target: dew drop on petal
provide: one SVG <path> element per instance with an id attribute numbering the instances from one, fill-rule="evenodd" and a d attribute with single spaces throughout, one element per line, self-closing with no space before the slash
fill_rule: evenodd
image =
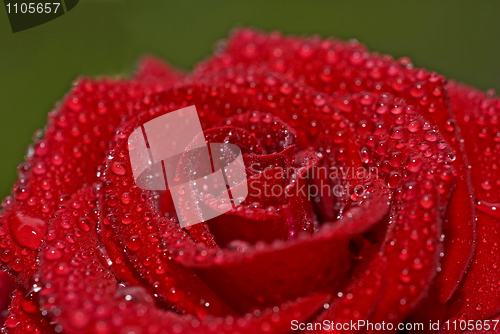
<path id="1" fill-rule="evenodd" d="M 121 220 L 124 225 L 127 225 L 131 223 L 132 221 L 132 215 L 129 213 L 125 213 L 127 214 L 124 214 Z"/>
<path id="2" fill-rule="evenodd" d="M 424 163 L 423 159 L 422 158 L 418 156 L 413 156 L 415 157 L 411 157 L 407 166 L 407 168 L 410 172 L 415 173 L 419 172 L 421 170 Z"/>
<path id="3" fill-rule="evenodd" d="M 11 216 L 9 220 L 9 227 L 12 236 L 15 242 L 19 244 L 20 246 L 28 248 L 32 250 L 37 250 L 40 245 L 41 241 L 45 235 L 47 227 L 47 225 L 45 221 L 39 218 L 31 216 L 28 214 L 18 211 Z"/>
<path id="4" fill-rule="evenodd" d="M 434 202 L 431 194 L 424 194 L 420 199 L 419 203 L 423 209 L 429 209 L 433 207 L 434 206 Z"/>
<path id="5" fill-rule="evenodd" d="M 120 162 L 113 162 L 111 165 L 111 171 L 115 174 L 121 176 L 122 176 L 126 174 L 126 170 L 124 164 Z"/>
<path id="6" fill-rule="evenodd" d="M 45 258 L 48 260 L 53 261 L 57 260 L 61 258 L 63 254 L 62 251 L 56 248 L 51 248 L 47 250 L 45 254 Z"/>

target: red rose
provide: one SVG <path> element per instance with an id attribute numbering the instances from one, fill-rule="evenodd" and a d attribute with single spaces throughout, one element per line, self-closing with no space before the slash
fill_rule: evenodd
<path id="1" fill-rule="evenodd" d="M 26 162 L 19 167 L 20 178 L 2 205 L 0 237 L 0 259 L 17 284 L 5 319 L 5 329 L 12 333 L 286 333 L 298 331 L 396 332 L 401 325 L 423 324 L 426 332 L 500 331 L 500 272 L 497 193 L 500 177 L 497 159 L 500 139 L 500 100 L 412 66 L 409 60 L 371 53 L 356 42 L 287 37 L 244 29 L 236 32 L 223 50 L 199 65 L 191 74 L 183 74 L 151 58 L 144 58 L 133 80 L 121 81 L 81 79 L 51 114 L 43 135 L 29 150 Z M 250 194 L 241 205 L 209 221 L 182 229 L 178 221 L 169 191 L 143 191 L 134 182 L 126 140 L 134 129 L 157 116 L 195 104 L 208 142 L 235 143 L 242 151 Z M 322 194 L 321 189 L 342 190 Z M 9 276 L 0 278 L 7 285 Z"/>

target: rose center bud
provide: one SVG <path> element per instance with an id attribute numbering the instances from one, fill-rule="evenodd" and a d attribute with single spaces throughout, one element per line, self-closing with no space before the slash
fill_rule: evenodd
<path id="1" fill-rule="evenodd" d="M 169 185 L 170 190 L 162 196 L 162 210 L 170 215 L 179 215 L 172 192 L 174 188 L 190 200 L 183 202 L 186 211 L 201 212 L 212 219 L 184 227 L 196 241 L 212 246 L 237 248 L 246 243 L 254 244 L 259 241 L 270 243 L 276 240 L 286 241 L 301 231 L 312 232 L 314 226 L 317 222 L 307 193 L 306 180 L 300 176 L 310 167 L 300 165 L 307 162 L 295 158 L 294 133 L 288 126 L 275 117 L 259 113 L 254 113 L 247 118 L 237 117 L 228 120 L 223 126 L 210 129 L 204 132 L 204 137 L 211 152 L 202 153 L 192 150 L 184 154 L 178 167 L 177 183 L 185 185 L 190 178 L 196 185 L 189 188 L 178 189 Z M 212 185 L 203 185 L 204 189 L 200 188 L 201 181 L 219 170 L 223 170 L 228 194 L 209 189 Z M 244 179 L 237 180 L 234 165 L 238 158 L 238 152 L 234 152 L 228 147 L 237 147 L 242 155 L 244 166 Z M 192 206 L 196 204 L 196 208 L 187 207 L 188 201 Z"/>
<path id="2" fill-rule="evenodd" d="M 247 188 L 247 196 L 231 209 L 204 222 L 184 227 L 190 236 L 198 245 L 195 249 L 183 250 L 175 260 L 195 270 L 205 283 L 221 296 L 226 303 L 242 314 L 255 307 L 268 306 L 297 297 L 304 291 L 318 292 L 324 289 L 342 286 L 354 260 L 349 245 L 351 238 L 360 235 L 382 219 L 387 209 L 387 198 L 384 187 L 376 181 L 366 183 L 363 188 L 350 189 L 350 194 L 328 199 L 331 206 L 340 205 L 332 219 L 320 225 L 313 203 L 324 196 L 311 187 L 318 180 L 313 171 L 324 156 L 311 149 L 298 149 L 293 129 L 277 117 L 255 112 L 229 118 L 222 126 L 203 131 L 206 141 L 210 146 L 216 143 L 235 144 L 241 149 L 246 173 L 246 181 L 231 188 L 231 193 L 242 193 L 241 188 Z M 200 167 L 200 156 L 185 154 L 182 171 L 189 174 Z M 171 198 L 173 194 L 166 193 L 162 195 L 161 207 L 163 212 L 176 216 L 175 204 Z M 202 199 L 200 204 L 215 210 L 219 207 L 212 205 L 214 198 Z M 368 206 L 380 207 L 376 214 L 366 219 L 366 210 Z M 352 249 L 358 257 L 361 249 Z M 242 262 L 242 256 L 248 260 Z M 217 156 L 212 152 L 212 158 Z M 318 210 L 318 214 L 325 216 Z"/>

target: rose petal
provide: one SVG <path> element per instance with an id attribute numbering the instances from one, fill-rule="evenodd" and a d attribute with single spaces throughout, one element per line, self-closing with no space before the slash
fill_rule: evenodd
<path id="1" fill-rule="evenodd" d="M 472 178 L 477 204 L 477 247 L 475 256 L 467 275 L 457 292 L 447 305 L 447 312 L 451 322 L 458 319 L 470 321 L 490 318 L 500 312 L 500 291 L 498 283 L 500 279 L 500 271 L 496 268 L 500 263 L 500 253 L 497 248 L 500 241 L 500 235 L 498 231 L 498 223 L 500 216 L 495 212 L 495 208 L 499 207 L 500 198 L 495 188 L 500 177 L 496 164 L 499 128 L 498 127 L 498 117 L 500 109 L 500 103 L 497 97 L 486 96 L 474 89 L 450 82 L 449 89 L 453 109 L 457 117 L 457 121 L 465 141 L 465 146 L 473 172 Z"/>
<path id="2" fill-rule="evenodd" d="M 224 124 L 251 132 L 254 138 L 259 141 L 261 147 L 269 154 L 261 155 L 256 152 L 244 155 L 244 160 L 249 174 L 247 183 L 248 196 L 242 204 L 236 208 L 207 222 L 208 227 L 220 246 L 225 246 L 233 240 L 238 240 L 253 243 L 260 241 L 271 242 L 275 240 L 287 240 L 301 230 L 307 230 L 309 225 L 315 221 L 315 216 L 309 203 L 309 198 L 288 195 L 294 192 L 292 181 L 293 174 L 297 174 L 296 169 L 293 165 L 295 146 L 295 131 L 275 115 L 253 112 L 229 117 Z M 206 139 L 209 144 L 218 138 L 211 135 L 216 128 L 206 131 Z M 298 178 L 296 188 L 304 187 L 305 181 Z M 248 146 L 232 139 L 231 143 L 244 146 Z M 309 168 L 315 165 L 308 160 Z"/>
<path id="3" fill-rule="evenodd" d="M 203 124 L 207 127 L 215 123 L 213 115 L 227 114 L 227 108 L 216 114 L 217 108 L 225 108 L 228 104 L 232 105 L 234 111 L 240 110 L 245 113 L 245 108 L 252 108 L 256 110 L 257 105 L 250 106 L 238 105 L 239 101 L 249 101 L 251 96 L 246 99 L 246 94 L 254 94 L 253 90 L 249 93 L 242 86 L 236 101 L 233 97 L 234 87 L 227 90 L 223 88 L 209 88 L 210 94 L 204 94 L 208 90 L 204 86 L 194 85 L 162 93 L 143 106 L 147 110 L 140 115 L 137 120 L 122 127 L 121 132 L 129 133 L 139 125 L 158 115 L 185 106 L 189 102 L 203 107 L 198 110 Z M 151 254 L 155 254 L 154 250 L 157 246 L 164 252 L 165 256 L 171 252 L 171 247 L 180 242 L 184 243 L 186 250 L 194 250 L 185 234 L 181 230 L 170 227 L 171 231 L 164 235 L 164 245 L 160 245 L 160 240 L 152 243 L 146 239 L 146 234 L 138 235 L 133 231 L 142 231 L 147 225 L 143 225 L 141 216 L 131 210 L 137 201 L 133 200 L 130 205 L 124 206 L 119 203 L 112 207 L 106 204 L 107 200 L 105 196 L 102 201 L 105 215 L 112 218 L 112 224 L 120 237 L 122 246 L 132 237 L 137 236 L 141 242 L 143 251 L 131 252 L 130 256 L 135 259 L 137 264 L 136 268 L 141 272 L 148 273 L 150 284 L 158 280 L 150 278 L 155 276 L 151 271 L 141 265 L 147 255 L 153 264 L 155 260 L 151 258 Z M 312 243 L 302 246 L 293 248 L 288 252 L 278 252 L 276 257 L 264 256 L 254 262 L 257 269 L 261 260 L 269 263 L 286 261 L 288 270 L 297 270 L 292 268 L 297 264 L 298 258 L 294 256 L 284 256 L 294 252 L 302 255 L 301 261 L 311 269 L 311 271 L 300 269 L 297 281 L 305 282 L 312 287 L 319 286 L 314 282 L 319 278 L 326 282 L 331 280 L 330 274 L 321 278 L 320 273 L 339 260 L 334 258 L 330 261 L 322 261 L 316 266 L 312 266 L 310 259 L 318 259 L 325 254 L 337 254 L 341 262 L 347 253 L 336 248 L 346 249 L 347 244 L 341 242 L 332 244 L 322 237 L 318 237 L 325 242 Z M 128 171 L 130 167 L 123 145 L 125 141 L 117 141 L 118 145 L 112 150 L 113 163 L 122 163 L 127 173 L 122 176 L 115 175 L 110 171 L 111 163 L 107 163 L 107 169 L 103 174 L 105 178 L 105 188 L 109 186 L 109 192 L 114 196 L 120 196 L 121 192 L 125 191 L 131 194 L 134 192 L 134 197 L 138 199 L 141 192 L 136 189 L 130 188 L 129 184 L 132 184 L 132 175 Z M 288 113 L 280 113 L 280 116 L 291 117 L 297 109 L 301 109 L 308 105 L 312 115 L 317 108 L 312 102 L 314 95 L 304 93 L 303 100 L 300 106 L 291 107 Z M 284 293 L 280 297 L 287 298 L 298 293 L 298 285 L 285 294 L 286 289 L 275 282 L 277 278 L 269 281 L 266 288 L 261 285 L 260 289 L 267 289 L 279 287 Z M 238 255 L 238 252 L 233 252 L 235 259 L 233 263 L 243 260 L 245 255 Z M 291 106 L 293 97 L 284 95 L 284 103 Z M 268 89 L 274 94 L 278 94 L 279 85 Z M 258 107 L 277 111 L 267 103 Z M 317 135 L 304 136 L 304 141 L 309 141 Z M 268 297 L 272 299 L 265 300 L 264 304 L 277 299 L 272 296 Z M 265 272 L 270 278 L 274 276 L 276 272 Z M 151 221 L 157 221 L 156 214 L 151 214 Z M 205 250 L 201 250 L 199 259 L 203 259 Z M 324 247 L 336 249 L 334 251 L 324 251 Z M 245 306 L 239 305 L 241 311 L 246 309 L 250 304 Z M 123 224 L 124 214 L 127 222 L 131 225 Z M 127 184 L 123 189 L 117 184 Z M 271 264 L 269 268 L 281 268 Z M 186 95 L 190 96 L 190 101 L 186 101 Z M 302 287 L 301 291 L 306 291 L 308 288 Z M 255 271 L 251 277 L 256 278 Z M 268 250 L 273 251 L 274 245 Z M 228 103 L 223 103 L 225 97 Z M 301 250 L 309 248 L 308 252 Z M 229 296 L 223 296 L 227 301 Z M 339 273 L 332 273 L 335 277 Z M 118 177 L 121 182 L 116 182 Z M 154 233 L 152 229 L 149 233 Z M 166 260 L 160 260 L 160 263 Z"/>
<path id="4" fill-rule="evenodd" d="M 13 294 L 12 300 L 5 321 L 5 326 L 9 334 L 41 333 L 47 334 L 58 333 L 55 329 L 42 314 L 39 308 L 38 295 L 33 291 L 28 294 L 24 291 L 20 289 L 16 289 Z"/>
<path id="5" fill-rule="evenodd" d="M 445 318 L 445 305 L 439 301 L 439 295 L 438 286 L 434 284 L 431 289 L 427 298 L 421 302 L 418 308 L 413 314 L 408 317 L 406 321 L 409 323 L 417 324 L 424 324 L 424 329 L 415 327 L 413 330 L 406 331 L 409 333 L 420 333 L 431 334 L 436 333 L 437 328 L 430 328 L 432 323 L 434 327 L 438 327 L 437 323 L 438 324 L 442 323 Z"/>
<path id="6" fill-rule="evenodd" d="M 139 62 L 137 70 L 134 79 L 140 83 L 145 90 L 147 95 L 160 92 L 182 83 L 184 75 L 182 72 L 175 68 L 152 56 L 144 56 Z"/>
<path id="7" fill-rule="evenodd" d="M 455 192 L 450 201 L 443 201 L 443 205 L 448 206 L 444 228 L 446 252 L 442 262 L 442 270 L 436 279 L 441 302 L 446 302 L 454 292 L 473 256 L 475 244 L 467 241 L 475 239 L 475 210 L 471 198 L 472 190 L 468 165 L 460 135 L 454 125 L 454 118 L 450 108 L 443 77 L 420 69 L 414 69 L 410 61 L 404 58 L 397 62 L 389 56 L 368 52 L 364 46 L 355 41 L 345 43 L 331 39 L 323 40 L 317 37 L 301 38 L 282 36 L 278 33 L 265 34 L 249 29 L 240 29 L 235 32 L 228 43 L 227 49 L 198 66 L 193 77 L 198 78 L 229 68 L 250 67 L 260 67 L 283 73 L 289 78 L 304 81 L 319 91 L 327 93 L 347 93 L 367 91 L 377 94 L 388 92 L 396 97 L 404 98 L 409 106 L 426 117 L 439 131 L 455 152 L 452 158 L 456 167 L 457 179 Z M 382 104 L 376 107 L 378 111 L 398 113 L 403 112 L 402 106 Z M 319 95 L 315 101 L 317 105 L 325 105 L 325 98 Z M 341 104 L 339 109 L 348 110 L 350 106 Z M 286 84 L 281 89 L 286 92 L 290 86 Z M 371 96 L 367 95 L 365 100 L 368 104 Z"/>
<path id="8" fill-rule="evenodd" d="M 223 124 L 229 126 L 245 129 L 254 135 L 256 139 L 260 142 L 266 153 L 277 153 L 282 151 L 293 145 L 296 140 L 297 132 L 286 123 L 278 117 L 270 113 L 251 112 L 249 113 L 243 113 L 226 119 Z M 258 152 L 252 152 L 255 154 Z"/>
<path id="9" fill-rule="evenodd" d="M 131 102 L 142 97 L 142 88 L 136 84 L 120 82 L 100 81 L 82 79 L 65 98 L 61 107 L 49 115 L 49 124 L 46 128 L 44 137 L 35 144 L 32 152 L 20 170 L 20 178 L 14 187 L 14 196 L 8 199 L 1 217 L 3 233 L 1 233 L 3 252 L 2 262 L 16 275 L 18 282 L 22 283 L 28 288 L 28 281 L 36 267 L 35 263 L 36 251 L 45 234 L 47 222 L 55 208 L 82 185 L 94 181 L 97 166 L 101 163 L 108 140 L 122 117 L 132 110 Z"/>
<path id="10" fill-rule="evenodd" d="M 328 308 L 317 317 L 313 322 L 321 322 L 326 321 L 337 324 L 341 324 L 355 322 L 370 319 L 375 307 L 382 296 L 381 292 L 385 289 L 383 270 L 387 267 L 387 262 L 375 253 L 373 258 L 367 259 L 357 267 L 356 271 L 351 276 L 350 283 L 344 292 L 339 292 L 336 298 L 329 302 Z M 355 333 L 359 331 L 355 330 L 349 330 L 347 329 L 343 332 L 350 333 Z M 305 333 L 311 333 L 310 330 Z M 363 331 L 362 327 L 359 332 Z M 326 330 L 322 332 L 330 332 Z M 313 331 L 315 333 L 320 331 Z"/>
<path id="11" fill-rule="evenodd" d="M 254 333 L 262 331 L 272 333 L 284 333 L 288 331 L 292 319 L 306 320 L 324 304 L 326 296 L 318 295 L 281 305 L 272 309 L 268 309 L 240 317 L 211 318 L 206 321 L 201 321 L 190 315 L 179 315 L 171 311 L 162 311 L 155 306 L 154 301 L 146 289 L 140 286 L 119 285 L 113 275 L 96 255 L 95 248 L 99 245 L 95 220 L 89 215 L 96 199 L 92 188 L 85 188 L 72 197 L 66 206 L 60 209 L 56 218 L 50 222 L 49 236 L 42 247 L 41 258 L 41 281 L 43 285 L 40 295 L 42 304 L 53 321 L 57 322 L 59 330 L 69 333 L 114 333 L 125 330 L 140 330 L 146 333 L 205 333 L 221 331 L 232 333 Z M 67 218 L 69 231 L 74 237 L 74 243 L 69 246 L 65 240 L 65 233 L 59 230 L 58 225 Z M 81 230 L 77 223 L 80 216 L 86 217 L 90 224 L 90 230 Z M 76 212 L 72 207 L 74 202 L 83 203 Z"/>
<path id="12" fill-rule="evenodd" d="M 426 155 L 418 144 L 426 133 L 426 129 L 408 129 L 415 121 L 425 125 L 425 120 L 417 114 L 407 113 L 402 117 L 389 113 L 376 115 L 376 108 L 369 108 L 383 103 L 393 104 L 383 96 L 380 101 L 374 100 L 369 106 L 364 100 L 364 94 L 350 96 L 349 101 L 351 111 L 345 113 L 345 117 L 354 125 L 362 124 L 366 131 L 356 131 L 356 138 L 345 140 L 355 142 L 369 158 L 363 159 L 366 166 L 378 166 L 378 177 L 385 180 L 393 190 L 393 195 L 387 229 L 381 249 L 376 258 L 367 264 L 364 272 L 354 277 L 354 281 L 338 298 L 334 298 L 331 307 L 321 315 L 318 321 L 325 319 L 343 321 L 352 316 L 380 323 L 383 321 L 397 323 L 409 315 L 424 297 L 432 282 L 438 265 L 439 254 L 442 250 L 439 238 L 441 232 L 440 197 L 445 201 L 449 198 L 453 184 L 453 173 L 448 163 L 440 159 L 441 152 L 449 152 L 449 147 L 440 143 L 438 138 L 425 145 Z M 382 281 L 373 280 L 373 276 L 382 278 Z M 429 176 L 436 172 L 440 177 Z M 394 123 L 392 130 L 388 127 Z M 378 142 L 373 142 L 374 136 Z"/>
<path id="13" fill-rule="evenodd" d="M 6 272 L 0 272 L 0 317 L 3 317 L 4 312 L 6 311 L 9 306 L 11 300 L 10 296 L 13 291 L 15 287 L 14 282 L 14 278 Z"/>
<path id="14" fill-rule="evenodd" d="M 436 218 L 425 219 L 426 221 L 422 227 L 416 226 L 417 235 L 419 228 L 425 234 L 429 233 L 428 227 L 432 227 L 432 231 L 429 240 L 423 240 L 418 238 L 422 244 L 416 243 L 414 248 L 409 249 L 414 249 L 416 253 L 414 254 L 418 254 L 428 242 L 428 248 L 432 248 L 432 249 L 423 261 L 425 270 L 420 273 L 416 273 L 414 277 L 425 277 L 423 289 L 415 296 L 408 296 L 408 293 L 403 291 L 399 294 L 409 299 L 409 303 L 408 308 L 403 307 L 403 313 L 398 310 L 393 310 L 389 313 L 393 316 L 400 313 L 404 318 L 404 314 L 408 314 L 415 306 L 425 295 L 426 288 L 430 282 L 434 274 L 437 265 L 436 258 L 440 251 L 439 245 L 436 245 L 440 230 L 440 224 L 439 219 L 435 225 L 436 219 L 437 219 L 435 211 L 430 215 L 436 217 Z M 419 155 L 420 151 L 415 148 L 410 144 L 405 148 L 405 146 L 397 147 L 401 140 L 398 136 L 402 133 L 403 137 L 406 137 L 410 139 L 415 138 L 415 139 L 424 138 L 424 135 L 429 128 L 418 129 L 418 135 L 412 134 L 410 130 L 407 130 L 411 133 L 405 135 L 406 128 L 399 129 L 393 128 L 391 132 L 383 124 L 380 129 L 372 129 L 372 131 L 380 131 L 384 132 L 384 135 L 392 137 L 391 139 L 394 139 L 393 146 L 387 147 L 390 148 L 382 153 L 383 156 L 387 157 L 384 163 L 386 167 L 390 169 L 390 165 L 395 165 L 405 167 L 405 164 L 410 162 L 418 166 L 411 167 L 417 172 L 420 172 L 421 164 L 423 163 L 417 163 L 408 158 L 411 157 L 410 153 L 414 155 Z M 439 197 L 443 197 L 443 203 L 446 202 L 445 198 L 449 198 L 451 186 L 453 185 L 453 180 L 452 171 L 450 168 L 438 167 L 440 163 L 444 165 L 451 163 L 448 161 L 438 161 L 436 166 L 438 173 L 443 175 L 435 180 L 440 184 L 441 194 L 433 193 L 432 187 L 433 189 L 432 181 L 426 181 L 426 190 L 419 190 L 418 187 L 412 186 L 417 195 L 421 199 L 412 198 L 410 201 L 417 204 L 426 202 L 424 204 L 420 204 L 425 208 L 421 212 L 424 216 L 427 215 L 426 210 L 436 207 L 440 202 Z M 231 93 L 234 94 L 238 93 L 243 94 L 248 94 L 252 95 L 256 93 L 253 89 L 249 91 L 246 87 L 251 82 L 254 88 L 256 87 L 255 83 L 263 82 L 258 80 L 258 78 L 262 77 L 262 72 L 256 72 L 245 75 L 246 74 L 239 74 L 235 72 L 228 71 L 227 74 L 221 73 L 216 75 L 215 79 L 209 79 L 218 82 L 223 82 L 230 77 L 235 80 L 235 82 L 240 85 L 235 87 L 231 86 L 227 94 L 223 89 L 217 89 L 212 87 L 211 91 L 215 97 L 219 98 L 227 96 L 231 99 Z M 439 133 L 435 132 L 431 132 L 433 137 L 429 141 L 430 143 L 426 149 L 426 150 L 432 147 L 438 147 L 433 149 L 437 150 L 436 153 L 442 151 L 448 153 L 446 143 L 439 141 Z M 351 106 L 348 107 L 359 106 L 364 109 L 368 105 L 364 94 L 357 96 L 352 96 L 351 99 L 355 99 L 355 103 Z M 281 86 L 279 85 L 281 79 L 274 77 L 274 86 L 261 88 L 262 93 L 271 96 L 277 93 L 266 93 L 266 91 L 273 91 Z M 393 277 L 398 282 L 400 274 L 402 272 L 406 272 L 405 268 L 400 268 L 396 267 L 393 272 L 394 273 Z M 398 302 L 400 298 L 397 294 L 389 297 L 393 302 L 387 302 L 389 309 Z M 282 100 L 282 104 L 289 106 L 293 105 L 297 97 L 297 94 L 289 96 L 292 103 L 288 104 L 286 98 Z M 293 121 L 294 112 L 290 112 L 286 114 L 282 114 L 278 112 L 279 115 L 287 120 Z M 391 115 L 381 116 L 382 119 L 389 117 L 388 124 L 391 124 L 395 121 L 391 120 L 398 117 L 397 114 L 391 113 L 389 114 Z M 311 97 L 317 96 L 313 93 L 301 95 L 303 99 L 299 105 L 305 102 Z M 431 163 L 435 165 L 434 159 L 438 156 L 432 154 L 425 158 Z M 328 112 L 316 113 L 312 112 L 308 114 L 312 116 L 311 117 L 328 115 Z M 409 152 L 400 156 L 395 152 L 395 148 L 402 150 L 406 149 Z M 389 96 L 382 96 L 381 101 L 383 102 L 394 103 Z M 310 132 L 306 131 L 307 135 L 303 139 L 309 142 L 311 135 L 314 136 L 315 131 Z M 410 239 L 410 235 L 405 235 L 405 231 L 398 232 L 402 235 L 402 243 L 406 239 Z M 409 122 L 412 120 L 411 108 L 405 113 L 408 115 L 406 121 Z M 270 107 L 268 108 L 276 107 L 272 104 L 265 104 L 264 107 Z M 377 100 L 373 99 L 369 102 L 374 106 Z M 160 97 L 156 99 L 161 103 L 161 100 L 165 100 L 165 97 Z M 419 118 L 420 124 L 424 124 L 425 120 Z M 299 89 L 297 85 L 295 85 L 290 89 Z M 194 93 L 194 88 L 188 88 L 189 91 Z M 249 101 L 251 96 L 248 99 L 243 97 L 243 101 Z M 404 126 L 409 126 L 409 123 L 403 123 Z M 398 180 L 397 174 L 394 174 L 395 179 Z M 360 113 L 351 113 L 354 115 L 360 115 Z M 333 117 L 340 117 L 337 113 Z M 317 108 L 311 107 L 311 111 Z M 437 233 L 437 237 L 431 237 Z M 279 94 L 288 95 L 280 92 Z M 415 176 L 417 181 L 419 177 L 420 177 Z M 206 105 L 206 99 L 203 103 Z M 329 124 L 327 123 L 320 123 L 318 124 Z M 271 75 L 267 74 L 267 76 L 272 77 Z M 421 170 L 425 171 L 426 167 Z M 231 100 L 233 104 L 236 102 Z M 400 100 L 400 104 L 404 102 Z M 407 184 L 411 186 L 411 182 Z M 418 263 L 417 267 L 421 267 Z M 426 229 L 425 224 L 428 224 Z M 399 251 L 404 251 L 404 248 Z M 243 81 L 239 78 L 245 79 Z M 341 103 L 343 100 L 339 100 Z M 397 184 L 400 181 L 396 181 Z M 398 270 L 402 270 L 399 273 Z M 448 172 L 445 170 L 448 169 Z M 167 100 L 171 100 L 171 98 Z"/>
<path id="15" fill-rule="evenodd" d="M 131 170 L 129 156 L 121 149 L 127 144 L 125 140 L 117 138 L 115 145 L 110 151 L 102 175 L 104 184 L 99 193 L 99 205 L 102 214 L 101 223 L 111 228 L 115 236 L 114 245 L 108 245 L 120 251 L 134 265 L 133 267 L 138 276 L 144 282 L 169 305 L 173 306 L 179 310 L 203 316 L 207 314 L 226 314 L 232 311 L 196 277 L 193 272 L 178 265 L 171 260 L 169 254 L 161 249 L 162 239 L 171 238 L 180 243 L 184 242 L 192 243 L 190 236 L 171 220 L 162 220 L 160 225 L 160 215 L 153 200 L 159 194 L 148 191 L 143 191 L 136 186 Z M 126 126 L 122 127 L 123 132 L 118 137 L 128 138 L 122 134 L 134 130 Z M 125 173 L 116 173 L 114 166 L 119 166 Z M 128 201 L 118 200 L 126 194 Z"/>

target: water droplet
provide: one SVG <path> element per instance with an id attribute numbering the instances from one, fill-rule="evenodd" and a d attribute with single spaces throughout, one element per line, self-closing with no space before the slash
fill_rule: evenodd
<path id="1" fill-rule="evenodd" d="M 481 183 L 481 188 L 486 191 L 490 190 L 492 189 L 492 185 L 490 181 L 486 180 Z"/>
<path id="2" fill-rule="evenodd" d="M 32 289 L 32 291 L 28 293 L 25 297 L 21 299 L 21 308 L 27 313 L 34 313 L 38 310 L 37 303 L 37 294 Z"/>
<path id="3" fill-rule="evenodd" d="M 403 113 L 403 107 L 399 105 L 396 105 L 392 107 L 390 113 L 391 111 L 391 114 L 395 115 L 399 115 Z"/>
<path id="4" fill-rule="evenodd" d="M 87 232 L 90 230 L 90 225 L 88 219 L 84 217 L 81 218 L 80 217 L 77 223 L 78 226 L 82 231 Z"/>
<path id="5" fill-rule="evenodd" d="M 27 199 L 31 196 L 31 190 L 27 187 L 21 186 L 17 186 L 14 192 L 14 196 L 17 200 L 22 201 L 26 200 Z"/>
<path id="6" fill-rule="evenodd" d="M 410 95 L 414 98 L 422 98 L 425 94 L 426 93 L 425 88 L 425 84 L 421 82 L 417 83 L 415 83 L 413 87 L 410 90 Z"/>
<path id="7" fill-rule="evenodd" d="M 62 251 L 56 248 L 51 248 L 46 251 L 45 256 L 46 259 L 52 261 L 59 260 L 62 256 L 63 255 Z"/>
<path id="8" fill-rule="evenodd" d="M 252 43 L 248 43 L 243 49 L 242 54 L 243 54 L 245 58 L 250 59 L 254 58 L 256 55 L 256 48 L 254 44 Z"/>
<path id="9" fill-rule="evenodd" d="M 321 107 L 325 105 L 326 104 L 326 100 L 323 96 L 318 94 L 318 96 L 317 94 L 313 100 L 314 105 L 317 107 Z"/>
<path id="10" fill-rule="evenodd" d="M 415 173 L 419 172 L 424 164 L 424 163 L 423 159 L 419 156 L 413 156 L 415 157 L 410 157 L 410 159 L 407 168 L 410 172 Z"/>
<path id="11" fill-rule="evenodd" d="M 393 167 L 397 168 L 397 167 L 401 166 L 402 162 L 402 154 L 399 152 L 392 152 L 389 160 L 389 164 Z"/>
<path id="12" fill-rule="evenodd" d="M 251 245 L 247 242 L 240 240 L 234 240 L 229 243 L 228 242 L 227 248 L 231 250 L 235 250 L 240 252 L 244 252 L 248 250 Z"/>
<path id="13" fill-rule="evenodd" d="M 111 169 L 114 174 L 122 176 L 126 174 L 126 169 L 124 165 L 120 162 L 113 162 L 111 165 Z"/>
<path id="14" fill-rule="evenodd" d="M 369 106 L 373 104 L 375 100 L 375 97 L 371 94 L 367 93 L 362 95 L 359 101 L 361 105 L 365 106 Z M 381 112 L 383 110 L 379 108 L 383 107 L 381 106 L 380 105 L 378 109 L 377 107 L 377 113 Z M 383 113 L 385 113 L 384 111 Z"/>
<path id="15" fill-rule="evenodd" d="M 433 207 L 434 206 L 434 202 L 433 198 L 431 194 L 426 194 L 421 197 L 419 202 L 422 208 L 427 209 L 429 209 Z"/>
<path id="16" fill-rule="evenodd" d="M 60 166 L 62 165 L 64 160 L 62 156 L 60 154 L 56 153 L 51 157 L 51 163 L 55 166 Z"/>
<path id="17" fill-rule="evenodd" d="M 289 95 L 292 91 L 292 87 L 287 83 L 283 83 L 280 88 L 280 92 L 284 95 Z"/>
<path id="18" fill-rule="evenodd" d="M 126 243 L 127 248 L 133 251 L 138 251 L 136 250 L 140 249 L 141 244 L 140 237 L 136 235 L 132 236 L 131 236 Z"/>
<path id="19" fill-rule="evenodd" d="M 445 131 L 450 133 L 454 132 L 455 128 L 455 124 L 453 120 L 447 120 L 445 123 L 444 127 Z"/>
<path id="20" fill-rule="evenodd" d="M 17 272 L 20 272 L 23 268 L 23 263 L 22 259 L 18 258 L 11 263 L 11 265 L 12 269 Z"/>
<path id="21" fill-rule="evenodd" d="M 385 155 L 387 151 L 387 142 L 385 141 L 378 141 L 375 148 L 375 152 L 379 155 Z"/>
<path id="22" fill-rule="evenodd" d="M 126 192 L 122 194 L 120 199 L 123 204 L 126 205 L 130 203 L 131 199 L 130 193 Z"/>
<path id="23" fill-rule="evenodd" d="M 370 153 L 368 149 L 369 148 L 364 147 L 362 148 L 361 148 L 359 153 L 360 155 L 361 162 L 366 164 L 370 162 Z"/>
<path id="24" fill-rule="evenodd" d="M 5 323 L 6 327 L 11 328 L 11 329 L 17 327 L 21 322 L 15 314 L 9 316 L 5 319 Z"/>
<path id="25" fill-rule="evenodd" d="M 44 140 L 40 140 L 35 146 L 35 147 L 34 151 L 37 156 L 42 157 L 44 156 L 49 152 L 49 148 L 47 142 Z"/>
<path id="26" fill-rule="evenodd" d="M 407 269 L 406 269 L 404 270 L 403 270 L 399 277 L 400 281 L 404 283 L 410 283 L 411 281 L 411 277 Z"/>
<path id="27" fill-rule="evenodd" d="M 77 112 L 81 110 L 82 109 L 82 105 L 78 97 L 73 97 L 67 101 L 67 105 L 69 109 L 75 112 Z"/>
<path id="28" fill-rule="evenodd" d="M 132 215 L 129 213 L 125 213 L 127 214 L 124 214 L 121 220 L 124 225 L 127 225 L 131 223 L 132 221 Z"/>
<path id="29" fill-rule="evenodd" d="M 413 132 L 411 133 L 417 132 L 420 128 L 420 122 L 416 120 L 414 120 L 410 122 L 407 127 L 408 131 Z"/>
<path id="30" fill-rule="evenodd" d="M 403 127 L 399 126 L 395 126 L 391 128 L 390 134 L 390 138 L 399 140 L 404 139 L 404 131 Z"/>
<path id="31" fill-rule="evenodd" d="M 424 139 L 430 142 L 434 142 L 437 141 L 438 137 L 438 136 L 435 131 L 431 130 L 425 133 L 427 134 L 424 135 Z"/>
<path id="32" fill-rule="evenodd" d="M 26 213 L 19 211 L 10 216 L 8 220 L 9 224 L 9 228 L 12 236 L 15 242 L 24 247 L 28 248 L 32 250 L 36 250 L 39 248 L 41 241 L 45 235 L 47 227 L 47 225 L 45 221 L 37 217 L 32 216 Z"/>
<path id="33" fill-rule="evenodd" d="M 86 327 L 91 319 L 87 311 L 77 310 L 71 310 L 69 313 L 68 319 L 72 326 L 78 329 L 82 329 Z"/>
<path id="34" fill-rule="evenodd" d="M 298 50 L 298 54 L 300 58 L 304 59 L 308 59 L 312 57 L 314 54 L 314 50 L 311 46 L 307 44 L 303 44 L 301 48 Z"/>

